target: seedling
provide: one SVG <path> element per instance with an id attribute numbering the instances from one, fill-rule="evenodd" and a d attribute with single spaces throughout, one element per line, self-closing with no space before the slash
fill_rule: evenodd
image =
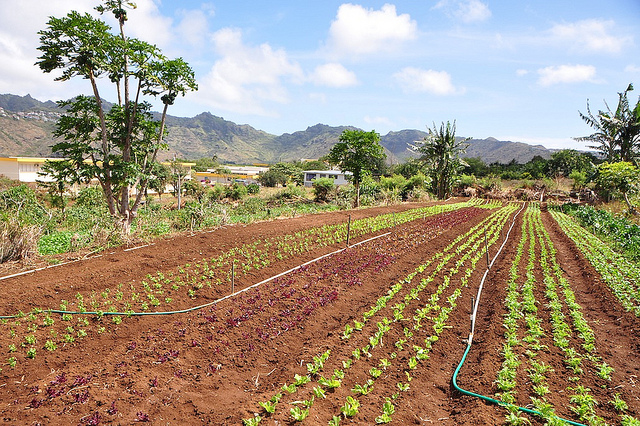
<path id="1" fill-rule="evenodd" d="M 351 417 L 355 416 L 358 412 L 358 407 L 359 409 L 360 404 L 358 400 L 348 395 L 345 404 L 341 407 L 341 411 L 345 416 L 346 417 Z"/>

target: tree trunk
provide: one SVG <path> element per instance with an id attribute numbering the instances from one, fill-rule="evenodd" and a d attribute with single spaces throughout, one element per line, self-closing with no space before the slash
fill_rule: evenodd
<path id="1" fill-rule="evenodd" d="M 634 206 L 633 205 L 630 201 L 628 197 L 628 195 L 626 192 L 622 195 L 624 195 L 624 198 L 629 210 L 629 213 L 633 215 L 637 215 L 638 213 Z"/>

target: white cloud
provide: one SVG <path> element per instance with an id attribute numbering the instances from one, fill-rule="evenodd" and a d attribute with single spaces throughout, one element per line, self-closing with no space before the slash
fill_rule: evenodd
<path id="1" fill-rule="evenodd" d="M 463 93 L 465 89 L 459 89 L 454 86 L 448 73 L 444 71 L 424 70 L 412 67 L 407 67 L 392 76 L 400 85 L 406 93 L 416 92 L 425 92 L 437 95 L 450 95 Z"/>
<path id="2" fill-rule="evenodd" d="M 516 75 L 519 76 L 524 76 L 528 74 L 530 72 L 527 70 L 523 69 L 519 69 L 517 70 L 516 71 Z"/>
<path id="3" fill-rule="evenodd" d="M 136 9 L 128 11 L 128 20 L 125 26 L 125 31 L 128 36 L 134 37 L 145 41 L 152 44 L 156 44 L 163 50 L 167 48 L 175 39 L 175 35 L 173 25 L 173 19 L 161 14 L 155 1 L 153 0 L 136 0 Z M 104 18 L 115 28 L 117 28 L 117 22 L 113 17 L 113 13 L 105 13 Z"/>
<path id="4" fill-rule="evenodd" d="M 538 82 L 541 86 L 550 86 L 556 84 L 572 83 L 591 82 L 595 82 L 596 70 L 594 66 L 586 65 L 561 65 L 559 66 L 551 66 L 544 68 L 538 70 L 539 77 Z"/>
<path id="5" fill-rule="evenodd" d="M 553 39 L 553 44 L 564 44 L 574 51 L 584 52 L 620 53 L 625 47 L 633 42 L 633 38 L 629 36 L 612 35 L 616 25 L 613 20 L 602 20 L 590 19 L 564 24 L 557 24 L 550 29 L 550 33 Z"/>
<path id="6" fill-rule="evenodd" d="M 625 67 L 624 71 L 630 73 L 640 73 L 640 67 L 635 65 L 629 65 Z"/>
<path id="7" fill-rule="evenodd" d="M 212 38 L 215 51 L 222 57 L 216 61 L 208 74 L 199 82 L 200 88 L 197 98 L 211 106 L 230 111 L 262 115 L 270 115 L 264 104 L 268 102 L 285 103 L 289 101 L 288 93 L 283 84 L 283 79 L 287 78 L 297 83 L 303 81 L 303 74 L 298 64 L 290 61 L 285 51 L 281 49 L 275 50 L 267 43 L 257 46 L 247 46 L 243 43 L 241 30 L 226 28 L 215 32 Z"/>
<path id="8" fill-rule="evenodd" d="M 328 45 L 333 52 L 339 55 L 364 55 L 382 52 L 390 52 L 396 50 L 402 43 L 417 38 L 417 23 L 407 14 L 397 14 L 395 6 L 387 3 L 379 10 L 367 9 L 359 5 L 347 3 L 339 7 L 336 18 L 332 23 L 329 31 L 330 35 Z"/>
<path id="9" fill-rule="evenodd" d="M 208 18 L 206 11 L 202 10 L 183 10 L 179 12 L 181 19 L 176 28 L 176 32 L 181 41 L 185 42 L 188 45 L 194 46 L 195 45 L 200 46 L 204 43 L 205 39 L 209 33 Z"/>
<path id="10" fill-rule="evenodd" d="M 448 16 L 459 20 L 464 23 L 468 23 L 484 21 L 490 18 L 492 14 L 488 6 L 479 0 L 440 0 L 434 7 L 434 9 L 443 9 Z"/>
<path id="11" fill-rule="evenodd" d="M 314 70 L 309 79 L 315 84 L 320 86 L 337 87 L 335 88 L 353 86 L 359 83 L 354 72 L 348 70 L 342 65 L 338 63 L 328 63 L 319 66 Z"/>
<path id="12" fill-rule="evenodd" d="M 34 64 L 41 53 L 36 49 L 39 45 L 38 31 L 45 29 L 50 16 L 63 17 L 72 9 L 82 13 L 91 11 L 92 7 L 88 4 L 80 4 L 72 0 L 48 1 L 37 0 L 18 2 L 11 5 L 11 10 L 0 14 L 0 93 L 10 93 L 22 95 L 29 93 L 34 97 L 41 100 L 51 99 L 56 100 L 68 97 L 69 89 L 69 83 L 53 82 L 53 75 L 45 74 Z"/>

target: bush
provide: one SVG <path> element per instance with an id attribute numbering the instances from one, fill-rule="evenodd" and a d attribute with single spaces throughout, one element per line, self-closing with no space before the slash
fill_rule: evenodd
<path id="1" fill-rule="evenodd" d="M 194 198 L 199 202 L 203 200 L 205 196 L 205 191 L 202 184 L 198 181 L 193 179 L 187 179 L 182 184 L 182 188 L 185 195 L 190 196 Z"/>
<path id="2" fill-rule="evenodd" d="M 388 177 L 384 177 L 384 176 L 380 178 L 380 187 L 386 190 L 402 190 L 405 186 L 408 180 L 404 176 L 396 174 L 392 175 L 394 176 Z"/>
<path id="3" fill-rule="evenodd" d="M 25 259 L 36 253 L 38 240 L 42 229 L 33 225 L 24 226 L 19 223 L 17 219 L 12 218 L 7 221 L 0 222 L 0 263 L 8 261 Z"/>
<path id="4" fill-rule="evenodd" d="M 257 184 L 254 183 L 247 185 L 247 188 L 248 194 L 253 195 L 254 195 L 258 194 L 260 190 L 260 186 Z"/>
<path id="5" fill-rule="evenodd" d="M 106 203 L 104 197 L 102 189 L 98 187 L 88 187 L 81 189 L 76 199 L 76 205 L 90 208 L 94 208 L 100 206 L 106 207 Z"/>
<path id="6" fill-rule="evenodd" d="M 248 195 L 248 190 L 246 186 L 238 183 L 235 183 L 226 189 L 226 196 L 232 200 L 240 200 Z"/>
<path id="7" fill-rule="evenodd" d="M 334 180 L 330 178 L 320 178 L 313 181 L 313 189 L 315 201 L 320 202 L 329 202 L 331 194 L 335 188 Z"/>
<path id="8" fill-rule="evenodd" d="M 287 186 L 282 190 L 275 194 L 270 198 L 270 201 L 278 201 L 298 199 L 302 198 L 306 198 L 306 193 L 303 187 L 293 186 Z"/>
<path id="9" fill-rule="evenodd" d="M 0 192 L 0 215 L 11 217 L 17 217 L 18 221 L 23 225 L 46 225 L 49 221 L 51 217 L 49 212 L 39 201 L 35 191 L 25 184 L 12 187 Z"/>
<path id="10" fill-rule="evenodd" d="M 226 195 L 226 187 L 216 183 L 213 187 L 209 187 L 205 188 L 205 200 L 210 204 L 216 201 L 223 199 Z"/>
<path id="11" fill-rule="evenodd" d="M 266 210 L 266 203 L 263 199 L 256 197 L 250 197 L 245 200 L 236 208 L 234 212 L 235 214 L 244 215 L 244 214 L 251 215 L 259 213 Z"/>
<path id="12" fill-rule="evenodd" d="M 413 176 L 406 181 L 402 189 L 402 195 L 405 200 L 411 196 L 415 196 L 419 193 L 424 193 L 428 187 L 431 182 L 431 178 L 426 176 L 423 173 L 419 172 Z"/>

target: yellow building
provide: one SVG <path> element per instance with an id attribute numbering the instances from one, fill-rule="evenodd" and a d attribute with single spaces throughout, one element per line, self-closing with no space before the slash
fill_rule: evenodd
<path id="1" fill-rule="evenodd" d="M 8 178 L 22 182 L 50 181 L 53 179 L 48 176 L 40 176 L 39 174 L 46 160 L 56 161 L 61 159 L 51 158 L 21 157 L 0 157 L 0 175 L 4 175 Z"/>

